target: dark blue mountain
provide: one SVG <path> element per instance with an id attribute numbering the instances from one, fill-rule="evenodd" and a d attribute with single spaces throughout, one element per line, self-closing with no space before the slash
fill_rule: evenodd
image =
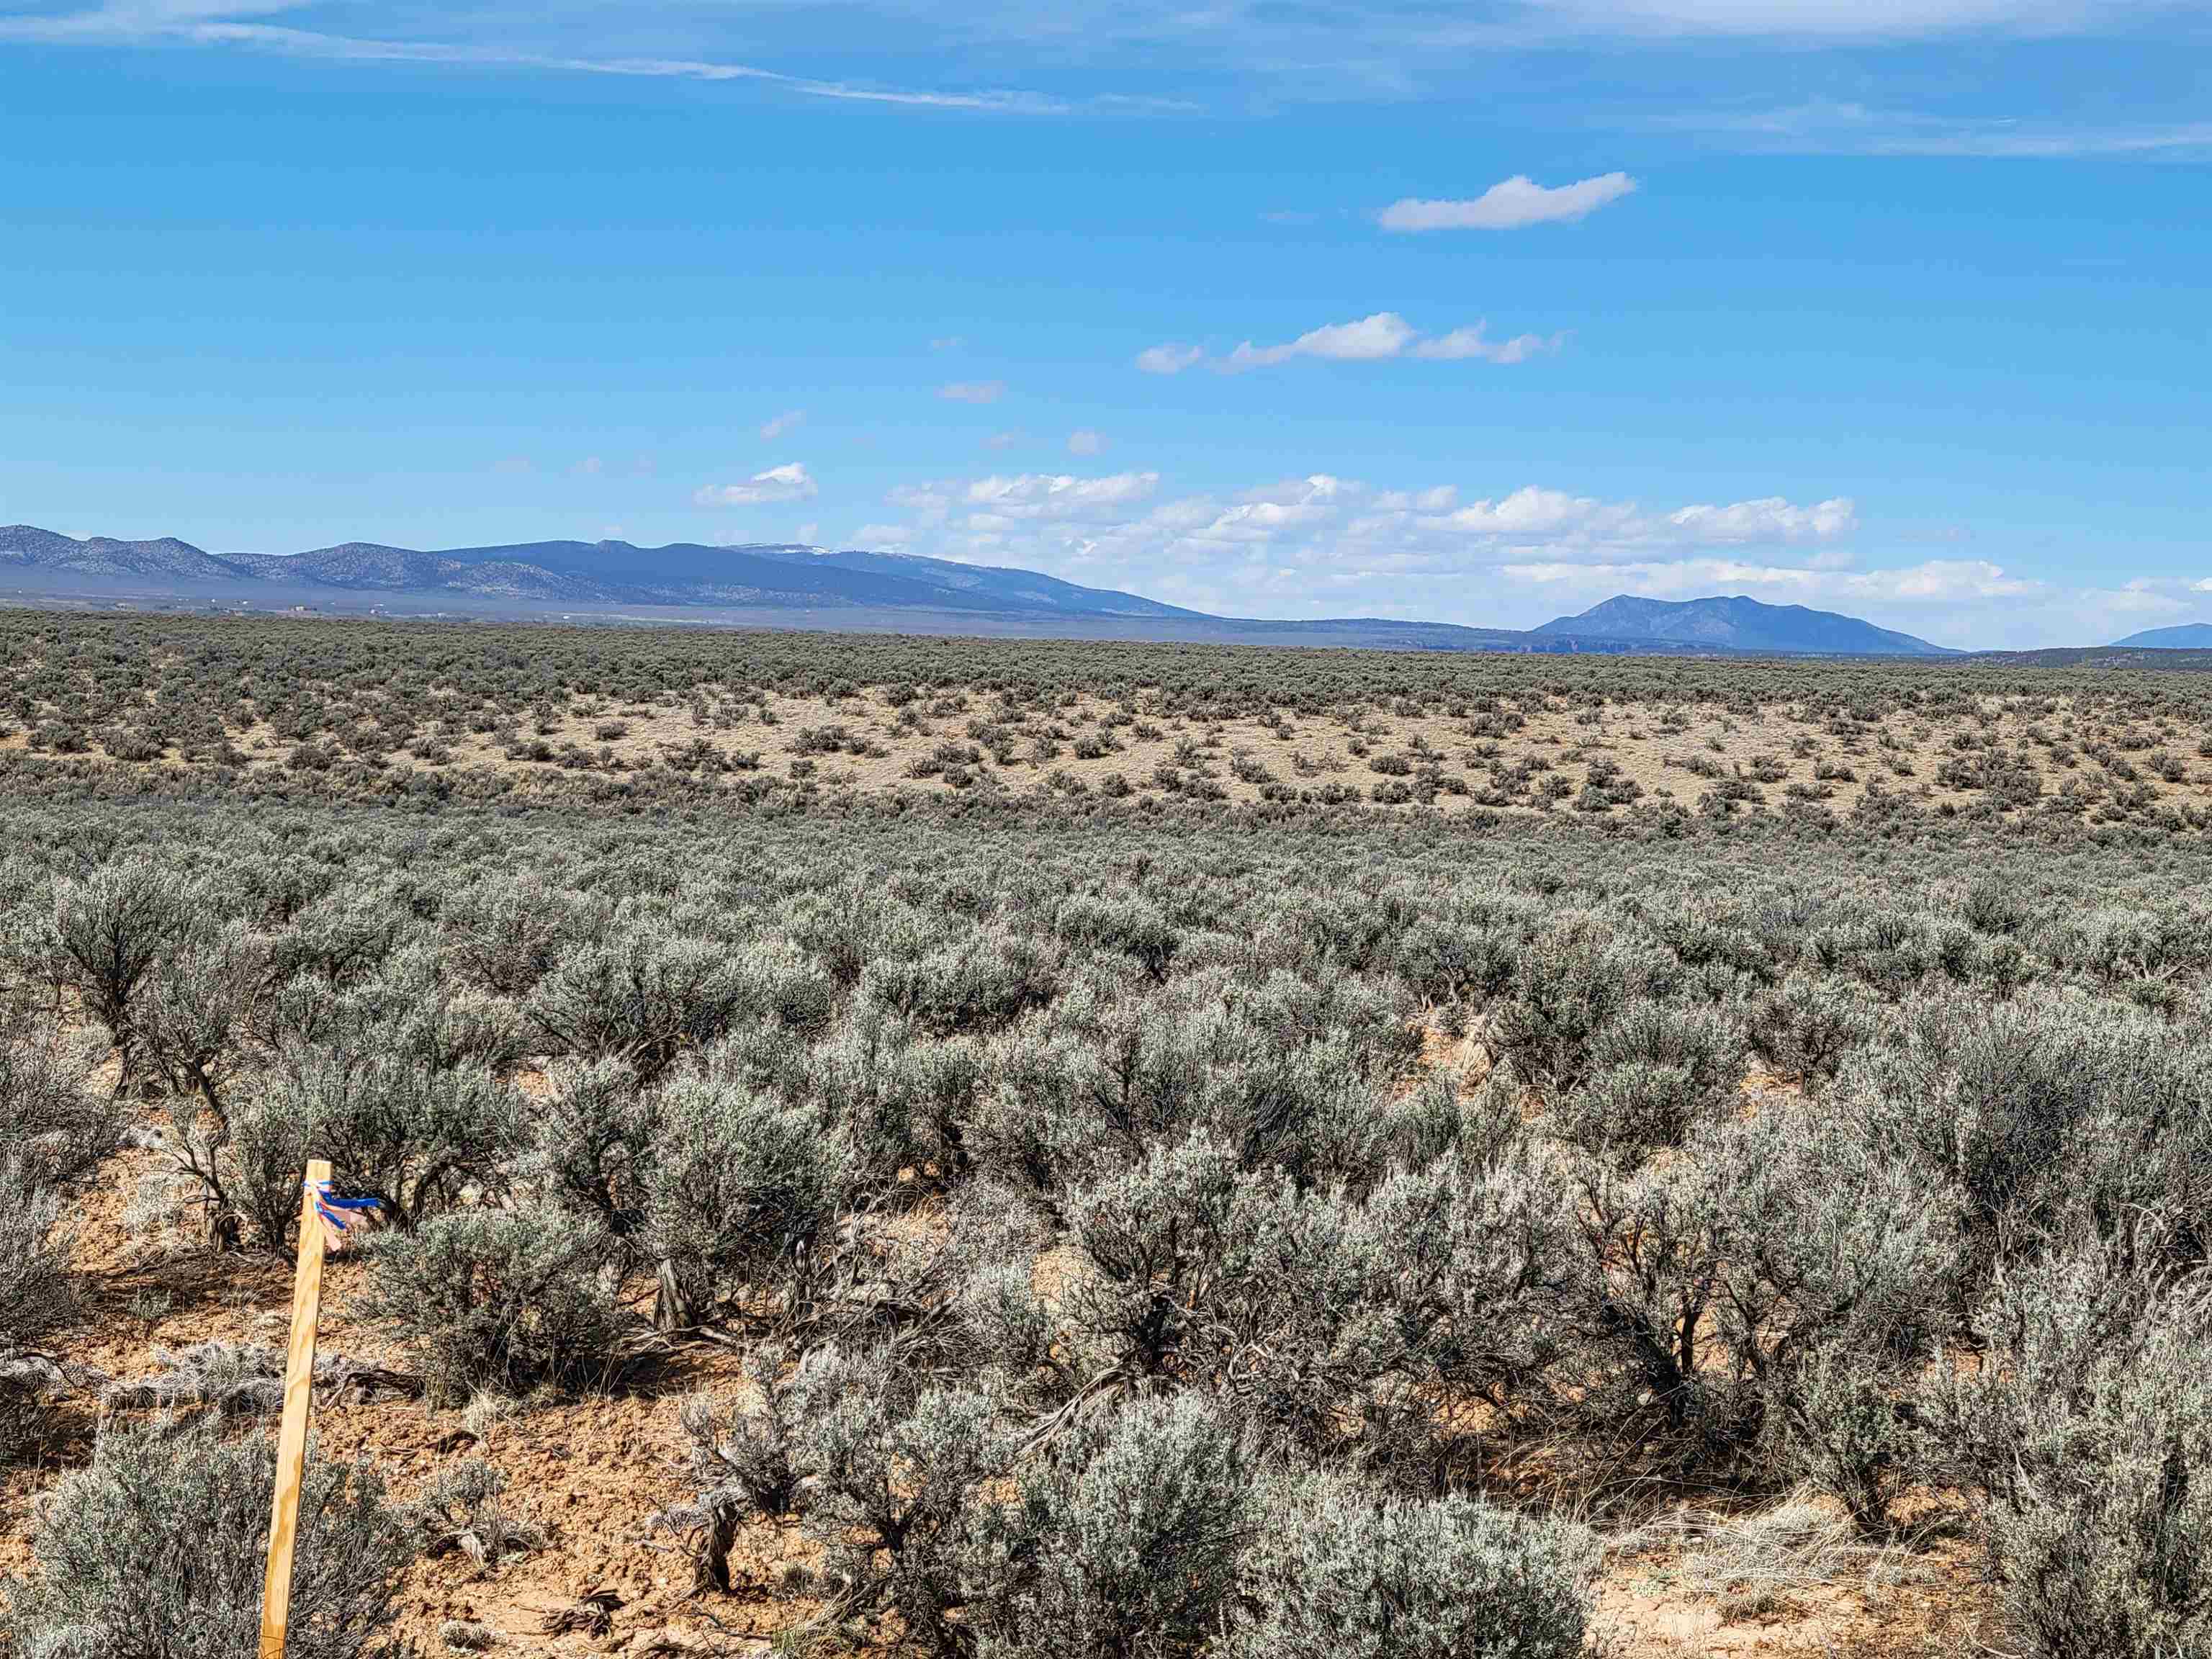
<path id="1" fill-rule="evenodd" d="M 2165 627 L 2137 632 L 2115 642 L 2115 647 L 2161 649 L 2212 649 L 2212 623 L 2195 623 Z"/>
<path id="2" fill-rule="evenodd" d="M 1534 630 L 1538 635 L 1765 653 L 1837 654 L 1898 654 L 1927 656 L 1951 654 L 1947 648 L 1850 617 L 1796 605 L 1775 606 L 1741 595 L 1670 601 L 1618 595 L 1577 616 L 1558 618 Z"/>

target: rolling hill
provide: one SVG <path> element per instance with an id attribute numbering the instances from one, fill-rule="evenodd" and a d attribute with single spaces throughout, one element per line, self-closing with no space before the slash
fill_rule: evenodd
<path id="1" fill-rule="evenodd" d="M 433 610 L 476 615 L 589 617 L 936 633 L 1003 633 L 1285 645 L 1385 647 L 1402 649 L 1939 655 L 1941 647 L 1846 617 L 1736 598 L 1671 603 L 1622 597 L 1531 631 L 1370 617 L 1291 620 L 1218 617 L 1122 592 L 1085 586 L 1036 572 L 907 555 L 782 544 L 635 546 L 623 541 L 551 541 L 427 551 L 354 541 L 291 555 L 219 555 L 173 538 L 145 541 L 70 538 L 27 525 L 0 527 L 0 587 L 39 600 L 100 598 L 129 604 L 233 605 L 250 609 Z"/>
<path id="2" fill-rule="evenodd" d="M 2212 648 L 2212 623 L 2192 623 L 2141 631 L 2114 642 L 2115 647 L 2202 650 Z"/>

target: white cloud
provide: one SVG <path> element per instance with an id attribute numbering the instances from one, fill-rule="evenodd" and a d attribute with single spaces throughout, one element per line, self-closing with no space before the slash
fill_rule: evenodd
<path id="1" fill-rule="evenodd" d="M 1729 506 L 1697 505 L 1682 507 L 1668 515 L 1668 523 L 1686 535 L 1709 544 L 1731 544 L 1768 542 L 1790 543 L 1832 540 L 1849 534 L 1856 528 L 1855 504 L 1847 498 L 1835 498 L 1803 508 L 1778 497 L 1740 502 Z"/>
<path id="2" fill-rule="evenodd" d="M 595 477 L 601 473 L 604 465 L 601 457 L 594 455 L 586 457 L 577 463 L 574 470 L 580 476 Z"/>
<path id="3" fill-rule="evenodd" d="M 1417 331 L 1399 314 L 1384 311 L 1352 322 L 1325 325 L 1308 331 L 1290 343 L 1257 348 L 1249 340 L 1239 344 L 1222 362 L 1223 368 L 1233 372 L 1250 368 L 1279 364 L 1294 357 L 1310 356 L 1337 361 L 1377 361 L 1396 356 L 1417 337 Z"/>
<path id="4" fill-rule="evenodd" d="M 1446 334 L 1419 340 L 1413 348 L 1413 356 L 1436 361 L 1481 360 L 1502 365 L 1519 364 L 1534 356 L 1559 349 L 1566 338 L 1563 332 L 1547 337 L 1527 333 L 1503 341 L 1491 341 L 1486 336 L 1486 324 L 1479 323 L 1472 326 L 1455 329 Z"/>
<path id="5" fill-rule="evenodd" d="M 819 526 L 817 522 L 809 521 L 797 526 L 796 538 L 801 544 L 812 544 L 818 534 Z"/>
<path id="6" fill-rule="evenodd" d="M 803 423 L 805 418 L 805 410 L 794 409 L 781 412 L 772 416 L 759 428 L 759 435 L 763 441 L 773 441 Z"/>
<path id="7" fill-rule="evenodd" d="M 1006 387 L 1001 380 L 975 382 L 951 382 L 939 387 L 938 395 L 941 399 L 977 404 L 987 404 L 997 402 L 1005 393 Z"/>
<path id="8" fill-rule="evenodd" d="M 742 483 L 702 488 L 695 493 L 694 501 L 700 506 L 747 506 L 785 502 L 813 498 L 817 493 L 817 486 L 803 465 L 791 462 L 757 472 Z"/>
<path id="9" fill-rule="evenodd" d="M 2212 578 L 2175 577 L 2076 588 L 1987 559 L 1937 558 L 1887 562 L 1867 556 L 1860 508 L 1848 497 L 1649 504 L 1538 485 L 1481 496 L 1445 482 L 1399 489 L 1322 471 L 1228 492 L 1165 494 L 1155 472 L 1131 471 L 1098 477 L 1025 472 L 937 481 L 892 491 L 897 520 L 864 533 L 861 544 L 1032 569 L 1231 616 L 1375 616 L 1527 628 L 1625 592 L 1673 599 L 1739 592 L 1769 602 L 1839 611 L 1944 644 L 1989 647 L 2104 641 L 2148 624 L 2202 613 Z"/>
<path id="10" fill-rule="evenodd" d="M 1025 473 L 907 485 L 891 492 L 900 536 L 882 542 L 974 562 L 1026 567 L 1229 614 L 1298 616 L 1368 614 L 1522 626 L 1546 619 L 1553 592 L 1611 580 L 1616 592 L 1642 573 L 1658 581 L 1670 568 L 1705 558 L 1705 574 L 1790 570 L 1766 581 L 1796 592 L 1853 580 L 1848 546 L 1859 525 L 1855 507 L 1841 497 L 1805 506 L 1778 499 L 1656 509 L 1538 486 L 1472 500 L 1450 483 L 1382 490 L 1358 480 L 1321 471 L 1223 495 L 1160 495 L 1158 474 L 1133 471 L 1102 477 Z M 1772 550 L 1766 560 L 1743 557 L 1754 546 Z"/>
<path id="11" fill-rule="evenodd" d="M 945 352 L 962 349 L 966 343 L 964 337 L 956 334 L 932 338 L 928 344 L 932 352 Z"/>
<path id="12" fill-rule="evenodd" d="M 1069 453 L 1079 457 L 1095 457 L 1105 448 L 1106 441 L 1101 434 L 1092 428 L 1079 428 L 1070 434 L 1066 445 Z"/>
<path id="13" fill-rule="evenodd" d="M 988 434 L 982 441 L 984 447 L 995 451 L 1009 448 L 1020 441 L 1022 434 L 1016 430 L 1002 430 Z"/>
<path id="14" fill-rule="evenodd" d="M 1638 181 L 1625 173 L 1614 172 L 1555 187 L 1540 186 L 1524 175 L 1516 175 L 1492 186 L 1478 198 L 1462 200 L 1401 199 L 1382 211 L 1379 223 L 1387 230 L 1407 232 L 1468 228 L 1504 230 L 1553 222 L 1577 220 L 1638 190 Z"/>
<path id="15" fill-rule="evenodd" d="M 1151 498 L 1159 482 L 1157 472 L 1126 472 L 1092 478 L 1063 475 L 1030 474 L 989 477 L 972 481 L 961 494 L 962 501 L 975 513 L 1000 518 L 1059 521 L 1084 520 L 1123 509 Z"/>
<path id="16" fill-rule="evenodd" d="M 1485 322 L 1460 327 L 1439 335 L 1425 335 L 1398 313 L 1384 311 L 1348 322 L 1324 325 L 1307 331 L 1291 341 L 1261 346 L 1246 339 L 1226 355 L 1210 361 L 1217 372 L 1235 374 L 1304 358 L 1354 362 L 1383 362 L 1407 356 L 1429 361 L 1484 361 L 1500 365 L 1517 364 L 1561 349 L 1567 337 L 1563 331 L 1547 337 L 1526 333 L 1504 340 L 1491 340 Z M 1206 358 L 1197 347 L 1159 346 L 1139 355 L 1136 366 L 1150 373 L 1172 374 Z"/>
<path id="17" fill-rule="evenodd" d="M 1197 347 L 1170 343 L 1148 348 L 1138 354 L 1134 362 L 1138 368 L 1148 374 L 1172 375 L 1197 362 L 1205 356 L 1203 350 Z"/>

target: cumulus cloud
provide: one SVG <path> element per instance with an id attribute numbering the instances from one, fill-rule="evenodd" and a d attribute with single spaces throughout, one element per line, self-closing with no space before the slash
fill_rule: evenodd
<path id="1" fill-rule="evenodd" d="M 1006 389 L 1004 382 L 997 380 L 947 383 L 939 388 L 938 396 L 945 400 L 977 404 L 994 404 L 1003 396 Z"/>
<path id="2" fill-rule="evenodd" d="M 760 427 L 759 434 L 763 441 L 772 441 L 801 424 L 805 420 L 805 411 L 802 410 L 788 410 L 773 416 Z"/>
<path id="3" fill-rule="evenodd" d="M 1027 474 L 989 477 L 971 482 L 961 493 L 961 502 L 974 513 L 988 516 L 1031 520 L 1080 520 L 1127 508 L 1149 499 L 1157 490 L 1158 474 L 1151 471 L 1121 473 L 1091 478 L 1066 475 Z"/>
<path id="4" fill-rule="evenodd" d="M 859 544 L 1036 570 L 1224 615 L 1254 617 L 1376 616 L 1528 628 L 1623 592 L 1674 599 L 1726 592 L 1847 612 L 1944 644 L 1989 647 L 2101 641 L 2156 622 L 2201 614 L 2212 578 L 2153 578 L 2096 588 L 2069 586 L 1983 558 L 1869 556 L 1860 507 L 1849 496 L 1643 502 L 1535 483 L 1485 495 L 1447 481 L 1385 487 L 1325 470 L 1220 491 L 1170 492 L 1158 472 L 1132 470 L 1107 474 L 1012 471 L 911 483 L 891 490 L 884 523 L 863 526 Z"/>
<path id="5" fill-rule="evenodd" d="M 1080 457 L 1094 457 L 1101 453 L 1106 446 L 1106 441 L 1101 434 L 1093 428 L 1078 428 L 1071 433 L 1066 444 L 1069 453 Z"/>
<path id="6" fill-rule="evenodd" d="M 1705 504 L 1684 507 L 1668 515 L 1668 522 L 1675 529 L 1704 543 L 1728 544 L 1761 542 L 1790 543 L 1832 540 L 1852 533 L 1857 524 L 1854 501 L 1847 498 L 1834 498 L 1808 507 L 1797 507 L 1778 496 L 1722 506 Z"/>
<path id="7" fill-rule="evenodd" d="M 1771 549 L 1774 568 L 1796 568 L 1794 582 L 1817 581 L 1825 566 L 1849 567 L 1849 544 L 1859 525 L 1854 504 L 1843 497 L 1803 505 L 1783 498 L 1658 508 L 1533 485 L 1495 496 L 1471 496 L 1449 483 L 1391 490 L 1324 471 L 1227 492 L 1163 496 L 1158 473 L 1131 471 L 1100 476 L 1016 472 L 902 486 L 890 493 L 903 547 L 962 560 L 1030 568 L 1235 615 L 1379 614 L 1497 623 L 1515 593 L 1532 606 L 1551 588 L 1577 584 L 1550 574 L 1551 566 L 1631 586 L 1632 567 L 1659 568 L 1699 557 L 1724 559 L 1732 570 L 1759 564 L 1735 550 Z"/>
<path id="8" fill-rule="evenodd" d="M 1176 374 L 1201 360 L 1205 354 L 1200 348 L 1173 343 L 1167 343 L 1149 348 L 1139 353 L 1135 360 L 1136 368 L 1146 373 L 1165 375 Z"/>
<path id="9" fill-rule="evenodd" d="M 817 486 L 803 465 L 791 462 L 757 472 L 741 483 L 703 487 L 695 494 L 694 501 L 700 506 L 748 506 L 793 501 L 813 498 L 817 493 Z"/>
<path id="10" fill-rule="evenodd" d="M 1473 199 L 1401 199 L 1382 210 L 1379 222 L 1387 231 L 1412 232 L 1468 228 L 1504 230 L 1555 222 L 1577 221 L 1638 189 L 1638 181 L 1624 172 L 1613 172 L 1555 187 L 1540 186 L 1523 174 L 1507 179 Z"/>

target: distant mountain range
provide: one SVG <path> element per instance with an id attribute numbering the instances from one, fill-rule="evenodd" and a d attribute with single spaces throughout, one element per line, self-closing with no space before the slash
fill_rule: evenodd
<path id="1" fill-rule="evenodd" d="M 2212 623 L 2195 623 L 2140 631 L 2115 642 L 2117 647 L 2160 649 L 2212 649 Z"/>
<path id="2" fill-rule="evenodd" d="M 1734 597 L 1670 602 L 1623 596 L 1528 631 L 1361 617 L 1297 621 L 1215 617 L 1121 592 L 1085 587 L 1037 573 L 911 556 L 779 544 L 634 546 L 624 542 L 549 542 L 424 551 L 355 541 L 295 555 L 216 555 L 172 537 L 146 541 L 70 538 L 30 526 L 0 526 L 0 591 L 48 600 L 94 597 L 156 605 L 205 605 L 340 611 L 429 610 L 483 616 L 586 616 L 784 626 L 1454 650 L 1695 653 L 1950 654 L 1942 647 L 1845 616 Z"/>
<path id="3" fill-rule="evenodd" d="M 1759 652 L 1924 655 L 1951 654 L 1947 649 L 1911 635 L 1881 629 L 1857 618 L 1796 605 L 1773 606 L 1742 596 L 1707 598 L 1676 602 L 1618 595 L 1577 616 L 1544 623 L 1534 633 Z"/>

